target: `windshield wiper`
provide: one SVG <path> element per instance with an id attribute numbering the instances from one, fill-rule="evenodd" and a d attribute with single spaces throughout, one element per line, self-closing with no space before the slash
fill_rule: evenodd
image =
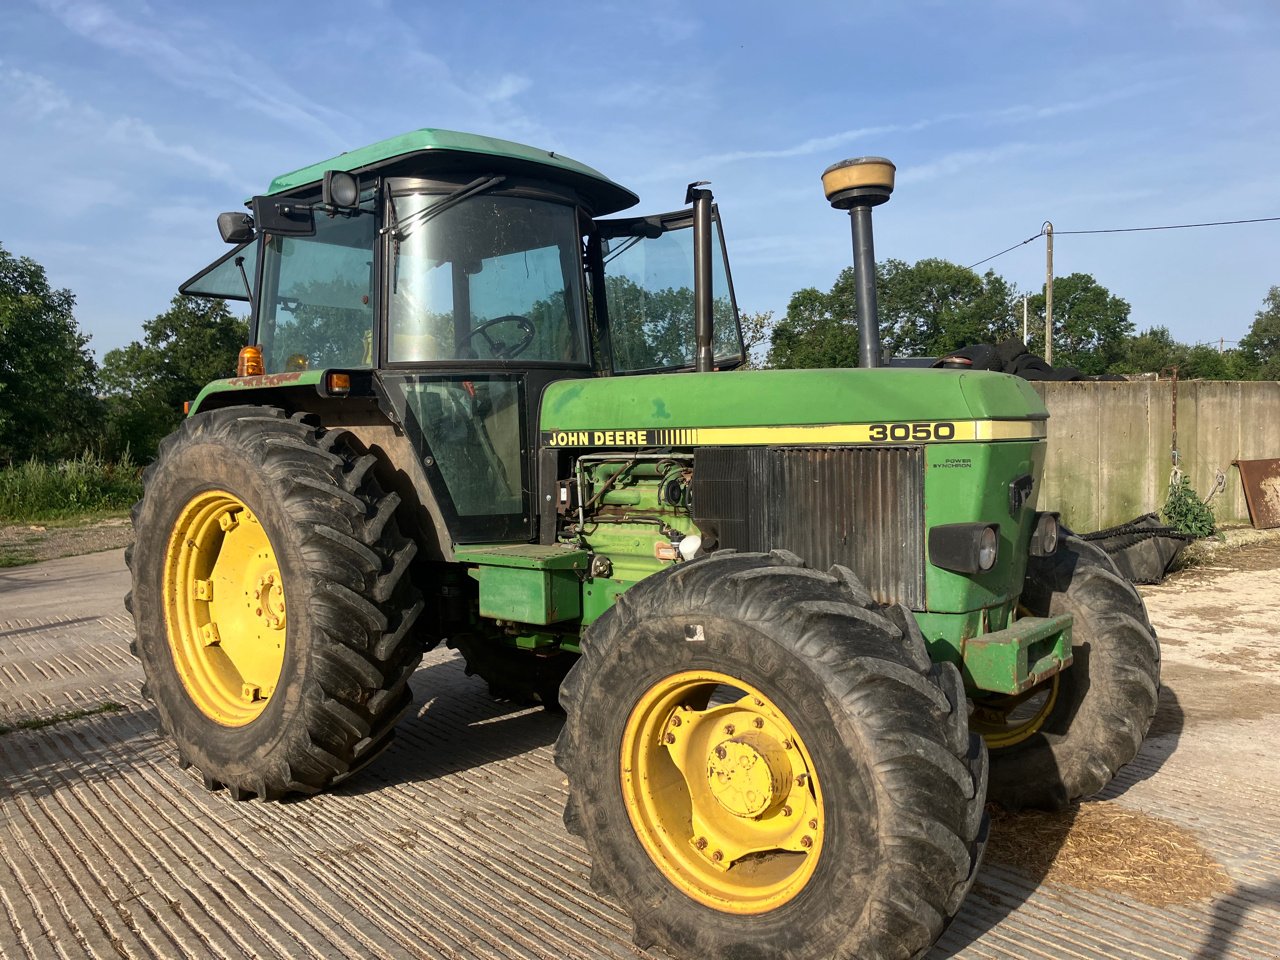
<path id="1" fill-rule="evenodd" d="M 391 204 L 392 225 L 388 228 L 397 244 L 408 238 L 412 232 L 448 209 L 467 199 L 493 188 L 504 182 L 507 177 L 499 175 L 479 178 L 458 188 L 430 206 L 415 212 L 401 221 L 396 216 L 394 198 Z"/>

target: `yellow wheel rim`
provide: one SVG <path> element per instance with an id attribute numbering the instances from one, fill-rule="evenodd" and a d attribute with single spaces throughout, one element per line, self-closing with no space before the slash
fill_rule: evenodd
<path id="1" fill-rule="evenodd" d="M 982 736 L 989 749 L 1008 748 L 1029 739 L 1040 730 L 1054 709 L 1058 698 L 1061 674 L 1056 675 L 1022 694 L 1010 696 L 993 695 L 975 700 L 975 708 L 970 721 L 971 730 Z"/>
<path id="2" fill-rule="evenodd" d="M 692 899 L 715 909 L 736 914 L 759 914 L 786 904 L 806 886 L 821 855 L 825 826 L 821 789 L 809 751 L 785 714 L 761 691 L 740 680 L 715 671 L 686 671 L 664 678 L 642 694 L 625 724 L 621 747 L 621 790 L 633 828 L 652 861 L 671 883 Z"/>
<path id="3" fill-rule="evenodd" d="M 271 542 L 253 512 L 235 495 L 218 490 L 201 493 L 185 504 L 176 521 L 166 551 L 163 590 L 169 644 L 175 668 L 191 700 L 208 718 L 227 726 L 242 726 L 259 717 L 278 684 L 284 657 L 287 627 L 285 588 Z"/>

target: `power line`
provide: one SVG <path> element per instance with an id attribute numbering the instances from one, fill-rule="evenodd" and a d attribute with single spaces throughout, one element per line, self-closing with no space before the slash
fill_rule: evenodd
<path id="1" fill-rule="evenodd" d="M 1054 230 L 1055 235 L 1084 235 L 1158 231 L 1217 226 L 1247 224 L 1280 221 L 1280 216 L 1270 217 L 1208 222 L 1138 227 L 1079 230 Z M 1037 239 L 1044 234 L 1043 226 L 1040 232 L 1001 251 L 968 266 L 969 270 L 1006 254 Z"/>
<path id="2" fill-rule="evenodd" d="M 1141 227 L 1099 229 L 1087 230 L 1054 230 L 1055 234 L 1060 235 L 1073 234 L 1077 235 L 1090 234 L 1141 232 L 1180 229 L 1215 226 L 1244 224 L 1280 221 L 1280 217 L 1271 217 L 1210 222 Z"/>
<path id="3" fill-rule="evenodd" d="M 1037 239 L 1043 234 L 1043 229 L 1042 231 L 1001 251 L 973 264 L 969 265 L 968 269 L 971 269 L 1003 255 L 1031 242 Z"/>

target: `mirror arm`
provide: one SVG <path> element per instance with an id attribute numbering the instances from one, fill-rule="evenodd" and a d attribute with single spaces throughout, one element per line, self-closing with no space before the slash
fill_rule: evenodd
<path id="1" fill-rule="evenodd" d="M 250 314 L 251 318 L 254 314 L 254 306 L 252 289 L 244 267 L 245 256 L 239 255 L 233 260 L 237 268 L 238 268 L 244 284 L 249 304 Z"/>

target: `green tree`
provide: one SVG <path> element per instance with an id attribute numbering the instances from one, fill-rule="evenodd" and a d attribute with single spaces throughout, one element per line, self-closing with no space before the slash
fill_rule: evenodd
<path id="1" fill-rule="evenodd" d="M 1125 374 L 1152 373 L 1162 374 L 1176 366 L 1179 379 L 1234 380 L 1251 378 L 1250 361 L 1240 350 L 1220 350 L 1212 345 L 1202 344 L 1191 346 L 1176 341 L 1166 327 L 1154 327 L 1124 341 L 1117 359 L 1112 362 L 1108 372 Z"/>
<path id="2" fill-rule="evenodd" d="M 1247 370 L 1248 365 L 1238 350 L 1220 350 L 1214 345 L 1198 344 L 1184 348 L 1185 352 L 1178 364 L 1178 375 L 1180 379 L 1229 380 L 1252 379 Z"/>
<path id="3" fill-rule="evenodd" d="M 101 425 L 102 408 L 95 396 L 95 364 L 87 346 L 89 337 L 81 332 L 73 314 L 74 296 L 68 289 L 51 289 L 43 267 L 28 257 L 15 258 L 0 245 L 0 464 L 32 458 L 51 459 L 77 455 L 95 440 Z"/>
<path id="4" fill-rule="evenodd" d="M 852 268 L 846 268 L 837 279 L 831 291 L 824 293 L 812 287 L 799 290 L 792 295 L 783 318 L 774 325 L 767 365 L 779 368 L 855 367 L 858 360 L 858 336 L 854 307 Z"/>
<path id="5" fill-rule="evenodd" d="M 902 261 L 890 259 L 878 265 L 877 280 L 882 343 L 897 356 L 941 356 L 965 346 L 980 343 L 994 343 L 1014 335 L 1013 302 L 1017 295 L 1015 288 L 992 270 L 981 276 L 971 269 L 941 259 L 931 258 L 909 265 Z"/>
<path id="6" fill-rule="evenodd" d="M 1272 286 L 1264 299 L 1263 309 L 1257 312 L 1249 331 L 1239 344 L 1241 357 L 1252 376 L 1261 379 L 1280 379 L 1280 287 Z"/>
<path id="7" fill-rule="evenodd" d="M 1087 375 L 1102 374 L 1125 356 L 1126 342 L 1133 334 L 1134 326 L 1129 318 L 1130 306 L 1128 302 L 1113 294 L 1090 274 L 1075 273 L 1054 280 L 1054 333 L 1053 364 L 1057 366 L 1074 366 Z M 1044 354 L 1044 339 L 1045 296 L 1043 292 L 1029 299 L 1029 311 L 1038 318 L 1029 346 L 1034 353 Z"/>
<path id="8" fill-rule="evenodd" d="M 107 391 L 108 418 L 107 447 L 109 454 L 118 455 L 128 448 L 136 458 L 146 460 L 154 456 L 158 442 L 181 421 L 183 401 L 192 400 L 208 381 L 233 374 L 239 349 L 247 342 L 247 322 L 230 313 L 225 301 L 182 296 L 176 296 L 168 310 L 144 324 L 144 339 L 107 353 L 100 376 Z"/>
<path id="9" fill-rule="evenodd" d="M 1125 339 L 1108 372 L 1124 374 L 1157 373 L 1165 369 L 1182 363 L 1188 348 L 1173 338 L 1167 327 L 1157 326 Z"/>
<path id="10" fill-rule="evenodd" d="M 1015 288 L 992 270 L 983 275 L 941 259 L 925 259 L 912 264 L 890 259 L 877 265 L 880 341 L 884 349 L 896 356 L 939 356 L 969 344 L 997 342 L 1015 333 L 1012 307 L 1017 295 Z M 808 287 L 793 294 L 785 315 L 773 328 L 769 364 L 780 367 L 849 367 L 859 362 L 854 269 L 843 270 L 828 293 Z"/>
<path id="11" fill-rule="evenodd" d="M 761 369 L 767 366 L 767 353 L 772 331 L 775 324 L 773 310 L 750 313 L 742 311 L 739 316 L 746 359 L 743 369 Z"/>

